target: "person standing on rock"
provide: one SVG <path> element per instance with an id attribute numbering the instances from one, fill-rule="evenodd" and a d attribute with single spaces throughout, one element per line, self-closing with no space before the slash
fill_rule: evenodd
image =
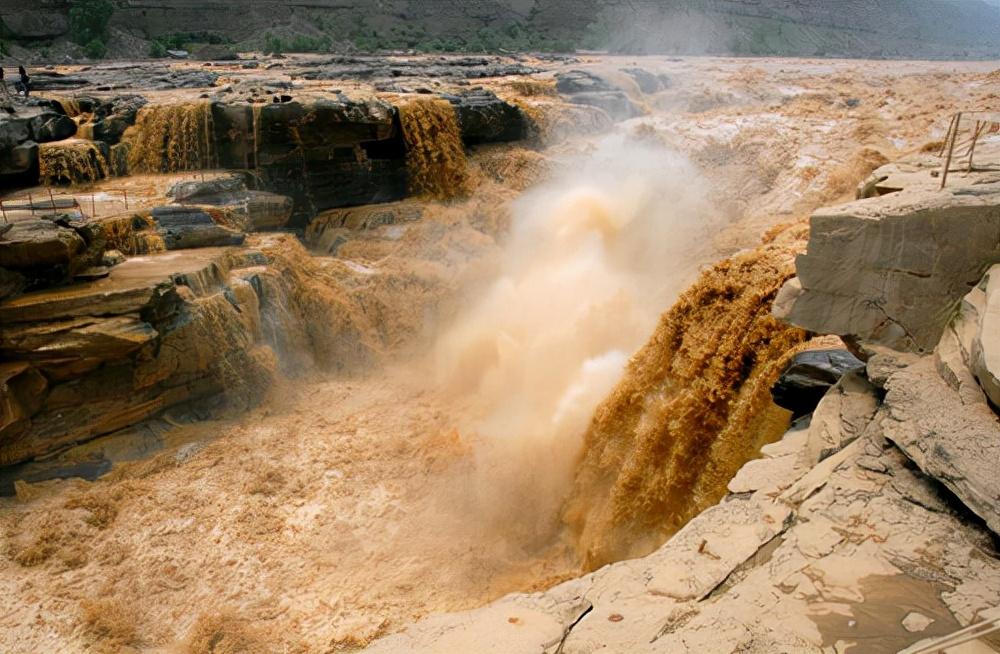
<path id="1" fill-rule="evenodd" d="M 23 90 L 24 97 L 27 98 L 30 92 L 30 78 L 27 73 L 23 65 L 19 65 L 18 69 L 20 80 L 20 90 Z"/>

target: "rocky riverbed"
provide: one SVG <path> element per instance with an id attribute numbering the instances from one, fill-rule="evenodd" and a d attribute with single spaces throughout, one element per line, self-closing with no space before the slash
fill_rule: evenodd
<path id="1" fill-rule="evenodd" d="M 1000 89 L 995 64 L 587 57 L 245 57 L 241 60 L 58 67 L 37 76 L 40 96 L 0 116 L 0 486 L 4 549 L 0 584 L 11 605 L 0 617 L 0 645 L 13 652 L 56 651 L 460 651 L 896 651 L 979 620 L 1000 602 L 1000 567 L 995 549 L 1000 493 L 992 477 L 1000 433 L 995 413 L 1000 377 L 991 330 L 1000 194 L 996 187 L 997 146 L 986 137 L 972 171 L 958 165 L 940 191 L 938 150 L 957 96 L 969 107 L 988 107 Z M 814 388 L 774 406 L 770 389 L 799 352 L 819 349 L 850 361 L 846 348 L 862 359 Z"/>

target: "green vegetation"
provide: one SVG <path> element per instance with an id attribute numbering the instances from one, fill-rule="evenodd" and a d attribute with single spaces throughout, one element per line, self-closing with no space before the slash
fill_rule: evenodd
<path id="1" fill-rule="evenodd" d="M 371 26 L 364 15 L 355 15 L 348 19 L 339 19 L 321 11 L 314 11 L 309 18 L 322 36 L 299 35 L 289 38 L 282 38 L 271 33 L 264 35 L 262 46 L 266 52 L 328 52 L 340 48 L 370 52 L 390 50 L 413 50 L 421 52 L 465 52 L 572 51 L 578 45 L 571 39 L 557 38 L 531 27 L 532 15 L 525 22 L 514 23 L 501 28 L 482 28 L 471 34 L 455 35 L 432 35 L 423 24 L 409 23 L 383 28 Z"/>
<path id="2" fill-rule="evenodd" d="M 269 33 L 265 36 L 264 45 L 264 50 L 269 53 L 278 54 L 285 52 L 295 52 L 299 53 L 312 52 L 329 52 L 332 48 L 332 40 L 329 36 L 313 37 L 302 35 L 296 35 L 289 40 L 284 40 L 278 36 Z"/>
<path id="3" fill-rule="evenodd" d="M 85 54 L 91 58 L 102 58 L 106 51 L 107 26 L 114 12 L 114 6 L 110 0 L 74 0 L 69 12 L 69 33 L 72 40 L 84 47 Z"/>
<path id="4" fill-rule="evenodd" d="M 148 55 L 152 58 L 163 58 L 167 56 L 167 48 L 160 40 L 153 40 L 150 44 Z"/>
<path id="5" fill-rule="evenodd" d="M 148 55 L 153 58 L 166 58 L 168 50 L 191 50 L 192 46 L 208 44 L 215 45 L 229 44 L 233 41 L 216 32 L 203 31 L 199 32 L 178 32 L 162 35 L 152 39 Z"/>
<path id="6" fill-rule="evenodd" d="M 106 45 L 103 39 L 99 38 L 94 38 L 83 46 L 84 54 L 91 59 L 102 59 L 106 53 Z"/>

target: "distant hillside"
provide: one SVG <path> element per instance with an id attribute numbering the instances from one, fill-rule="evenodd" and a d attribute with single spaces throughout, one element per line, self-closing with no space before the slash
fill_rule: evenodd
<path id="1" fill-rule="evenodd" d="M 234 49 L 261 49 L 295 51 L 327 51 L 409 49 L 432 51 L 565 51 L 577 49 L 603 49 L 627 53 L 882 57 L 905 58 L 1000 58 L 1000 0 L 287 0 L 2 0 L 0 39 L 9 56 L 20 58 L 79 56 L 137 57 L 171 48 L 190 48 L 208 42 Z M 95 33 L 79 28 L 80 18 L 103 3 L 109 8 L 110 20 Z M 83 7 L 70 19 L 73 4 Z"/>

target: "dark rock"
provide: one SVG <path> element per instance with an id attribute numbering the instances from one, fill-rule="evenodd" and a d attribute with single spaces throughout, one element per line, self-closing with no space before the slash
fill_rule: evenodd
<path id="1" fill-rule="evenodd" d="M 216 204 L 211 199 L 230 194 L 247 191 L 247 187 L 243 175 L 236 173 L 232 173 L 206 180 L 195 180 L 178 182 L 168 189 L 166 196 L 175 202 L 181 202 L 211 204 Z"/>
<path id="2" fill-rule="evenodd" d="M 30 122 L 33 140 L 39 143 L 44 143 L 63 140 L 76 135 L 77 127 L 75 121 L 63 114 L 51 112 L 46 112 L 32 118 Z"/>
<path id="3" fill-rule="evenodd" d="M 268 192 L 247 189 L 244 176 L 238 172 L 203 181 L 188 181 L 175 184 L 166 194 L 176 202 L 181 202 L 224 207 L 243 218 L 246 229 L 256 231 L 283 227 L 291 217 L 294 202 L 289 197 Z"/>
<path id="4" fill-rule="evenodd" d="M 581 70 L 572 70 L 556 74 L 556 90 L 560 93 L 570 95 L 581 93 L 606 92 L 618 90 L 608 82 L 595 74 Z"/>
<path id="5" fill-rule="evenodd" d="M 571 103 L 596 107 L 604 110 L 613 120 L 623 120 L 641 115 L 641 111 L 632 102 L 623 91 L 612 86 L 609 82 L 598 76 L 587 71 L 577 70 L 572 70 L 556 75 L 556 88 L 558 92 L 567 96 Z"/>
<path id="6" fill-rule="evenodd" d="M 58 72 L 34 72 L 31 76 L 31 91 L 67 90 L 84 87 L 91 84 L 90 80 L 81 77 L 65 75 Z"/>
<path id="7" fill-rule="evenodd" d="M 168 205 L 152 209 L 152 216 L 168 250 L 234 245 L 242 244 L 245 239 L 245 234 L 216 223 L 210 214 L 199 208 L 175 205 Z"/>
<path id="8" fill-rule="evenodd" d="M 640 68 L 626 68 L 621 70 L 634 79 L 639 87 L 641 92 L 645 94 L 652 94 L 669 88 L 670 84 L 670 79 L 667 75 L 655 74 Z"/>
<path id="9" fill-rule="evenodd" d="M 14 297 L 24 291 L 27 286 L 27 281 L 24 276 L 16 272 L 2 268 L 0 268 L 0 300 L 10 297 Z"/>
<path id="10" fill-rule="evenodd" d="M 11 117 L 0 115 L 0 152 L 7 148 L 13 147 L 31 139 L 31 122 L 29 118 L 25 117 Z"/>
<path id="11" fill-rule="evenodd" d="M 580 93 L 570 96 L 570 101 L 575 104 L 597 107 L 606 111 L 613 120 L 623 120 L 641 115 L 640 111 L 624 93 L 620 91 L 612 92 L 594 92 Z"/>
<path id="12" fill-rule="evenodd" d="M 322 99 L 306 103 L 299 101 L 261 106 L 212 104 L 216 138 L 216 149 L 221 167 L 233 169 L 256 169 L 262 187 L 292 197 L 294 201 L 293 225 L 303 226 L 308 218 L 325 209 L 396 200 L 405 196 L 407 175 L 402 137 L 394 108 L 381 101 L 352 101 L 345 98 L 340 100 Z"/>
<path id="13" fill-rule="evenodd" d="M 33 177 L 36 183 L 38 178 L 38 144 L 32 141 L 27 141 L 15 146 L 0 147 L 0 176 L 10 175 L 15 176 Z"/>
<path id="14" fill-rule="evenodd" d="M 92 127 L 94 139 L 113 145 L 119 143 L 126 129 L 135 124 L 137 113 L 148 102 L 144 97 L 137 95 L 123 95 L 111 99 L 107 101 L 95 103 L 92 109 L 93 114 Z"/>
<path id="15" fill-rule="evenodd" d="M 455 108 L 463 141 L 468 144 L 515 141 L 524 138 L 527 132 L 526 121 L 520 109 L 500 99 L 493 93 L 485 89 L 473 89 L 454 95 L 444 96 Z"/>
<path id="16" fill-rule="evenodd" d="M 38 182 L 38 146 L 31 138 L 31 119 L 23 116 L 6 116 L 0 113 L 0 177 L 6 177 L 9 181 L 5 181 L 4 186 L 18 186 L 25 182 L 33 184 Z"/>
<path id="17" fill-rule="evenodd" d="M 864 370 L 865 364 L 845 349 L 811 350 L 796 354 L 771 390 L 774 401 L 777 405 L 792 411 L 796 418 L 812 412 L 831 386 L 848 372 Z"/>

